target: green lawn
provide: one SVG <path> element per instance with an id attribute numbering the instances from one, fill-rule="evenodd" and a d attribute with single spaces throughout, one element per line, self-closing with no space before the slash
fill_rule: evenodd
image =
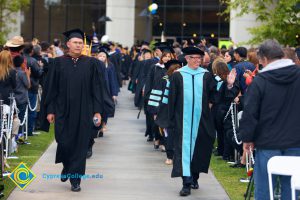
<path id="1" fill-rule="evenodd" d="M 18 166 L 20 162 L 24 162 L 30 169 L 33 165 L 41 156 L 52 142 L 54 140 L 53 127 L 51 127 L 51 129 L 49 133 L 47 133 L 41 132 L 41 134 L 37 136 L 28 137 L 28 142 L 32 143 L 31 144 L 27 144 L 19 145 L 18 151 L 19 152 L 13 155 L 19 157 L 18 159 L 9 159 L 8 162 L 11 168 L 5 170 L 11 171 L 15 170 L 13 169 Z M 5 200 L 15 187 L 15 184 L 7 177 L 5 177 L 4 182 L 5 189 L 4 190 L 4 194 L 5 196 L 4 198 Z"/>
<path id="2" fill-rule="evenodd" d="M 231 200 L 243 200 L 244 198 L 244 194 L 246 191 L 248 183 L 242 183 L 240 182 L 240 178 L 247 178 L 246 169 L 244 168 L 231 168 L 227 162 L 223 161 L 221 157 L 212 156 L 211 163 L 210 167 L 218 181 L 220 182 L 224 189 L 225 189 Z"/>

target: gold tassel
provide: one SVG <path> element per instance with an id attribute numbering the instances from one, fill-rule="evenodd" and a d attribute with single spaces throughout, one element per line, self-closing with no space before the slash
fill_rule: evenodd
<path id="1" fill-rule="evenodd" d="M 92 45 L 90 44 L 91 45 L 87 45 L 87 40 L 85 32 L 84 35 L 84 46 L 82 51 L 82 55 L 89 56 L 91 56 L 91 49 Z"/>

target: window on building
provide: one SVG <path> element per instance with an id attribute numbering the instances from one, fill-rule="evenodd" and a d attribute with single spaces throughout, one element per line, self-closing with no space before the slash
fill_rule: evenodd
<path id="1" fill-rule="evenodd" d="M 45 41 L 51 41 L 56 38 L 64 39 L 61 33 L 69 29 L 76 28 L 80 28 L 85 31 L 88 35 L 92 35 L 93 31 L 92 27 L 94 26 L 98 35 L 103 35 L 105 32 L 105 25 L 103 22 L 99 22 L 98 19 L 106 14 L 106 0 L 37 0 L 31 0 L 31 4 L 30 8 L 24 11 L 24 20 L 21 25 L 21 33 L 25 39 L 29 40 L 35 37 Z"/>

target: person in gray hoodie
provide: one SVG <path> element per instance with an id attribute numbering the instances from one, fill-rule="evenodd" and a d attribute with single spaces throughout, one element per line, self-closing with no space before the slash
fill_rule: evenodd
<path id="1" fill-rule="evenodd" d="M 254 79 L 251 85 L 249 86 L 245 95 L 244 109 L 240 125 L 240 134 L 241 138 L 244 143 L 244 150 L 249 153 L 256 148 L 254 173 L 255 191 L 255 199 L 264 200 L 269 200 L 269 188 L 267 168 L 267 164 L 270 158 L 274 156 L 300 156 L 300 125 L 299 121 L 300 105 L 300 68 L 296 66 L 292 60 L 288 59 L 284 59 L 284 53 L 279 43 L 275 40 L 267 40 L 260 45 L 257 53 L 259 61 L 263 68 L 260 72 Z M 281 188 L 281 199 L 291 199 L 290 176 L 280 176 Z M 277 180 L 273 177 L 273 181 Z"/>

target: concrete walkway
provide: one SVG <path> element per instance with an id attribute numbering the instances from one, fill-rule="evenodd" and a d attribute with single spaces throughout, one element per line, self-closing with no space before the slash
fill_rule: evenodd
<path id="1" fill-rule="evenodd" d="M 166 157 L 165 153 L 153 150 L 153 145 L 146 142 L 144 135 L 145 125 L 144 116 L 141 114 L 141 119 L 137 120 L 136 118 L 138 111 L 133 106 L 133 97 L 127 90 L 123 89 L 118 99 L 118 104 L 115 118 L 109 120 L 108 129 L 103 138 L 97 138 L 94 147 L 94 153 L 91 159 L 87 159 L 87 174 L 98 174 L 103 175 L 103 179 L 95 179 L 83 180 L 81 184 L 82 191 L 78 193 L 70 192 L 70 182 L 62 183 L 59 179 L 49 180 L 45 180 L 42 174 L 60 174 L 63 165 L 54 164 L 56 145 L 55 141 L 37 162 L 32 169 L 38 177 L 23 191 L 16 188 L 8 199 L 13 200 L 25 199 L 36 200 L 84 200 L 100 199 L 105 200 L 164 200 L 185 199 L 190 200 L 194 199 L 211 200 L 225 200 L 230 199 L 212 174 L 201 174 L 199 180 L 200 190 L 192 190 L 192 195 L 185 198 L 179 197 L 178 193 L 181 188 L 181 178 L 170 179 L 171 167 L 164 164 Z"/>

